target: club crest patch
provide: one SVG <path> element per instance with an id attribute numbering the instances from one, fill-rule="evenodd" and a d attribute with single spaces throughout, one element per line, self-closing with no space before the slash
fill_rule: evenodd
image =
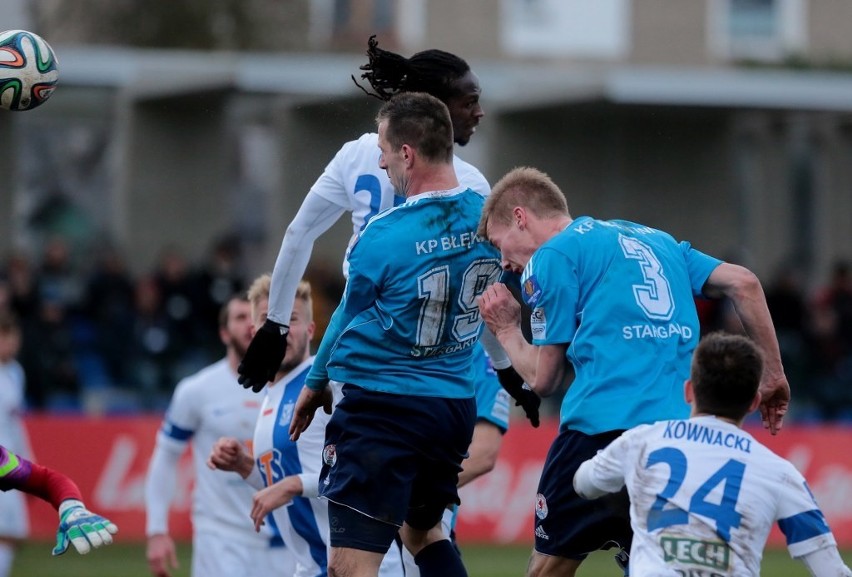
<path id="1" fill-rule="evenodd" d="M 537 282 L 535 275 L 531 275 L 523 282 L 523 298 L 528 306 L 533 307 L 538 300 L 541 294 L 541 289 Z"/>
<path id="2" fill-rule="evenodd" d="M 335 465 L 337 459 L 336 454 L 336 446 L 333 444 L 329 444 L 324 447 L 322 455 L 323 461 L 327 466 L 331 467 Z"/>
<path id="3" fill-rule="evenodd" d="M 288 402 L 281 408 L 279 420 L 278 425 L 284 428 L 289 428 L 294 410 L 295 404 L 294 402 Z"/>
<path id="4" fill-rule="evenodd" d="M 543 520 L 547 517 L 548 513 L 548 508 L 545 496 L 541 493 L 536 494 L 535 509 L 535 513 L 536 517 Z"/>

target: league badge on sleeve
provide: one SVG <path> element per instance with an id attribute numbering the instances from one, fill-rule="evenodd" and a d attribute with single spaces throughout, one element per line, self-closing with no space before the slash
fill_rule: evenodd
<path id="1" fill-rule="evenodd" d="M 535 275 L 530 275 L 523 283 L 522 290 L 523 288 L 523 296 L 524 300 L 528 306 L 533 307 L 537 302 L 541 294 L 541 289 L 537 282 Z"/>

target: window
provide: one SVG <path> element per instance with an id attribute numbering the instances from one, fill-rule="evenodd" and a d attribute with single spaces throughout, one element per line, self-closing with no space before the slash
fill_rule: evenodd
<path id="1" fill-rule="evenodd" d="M 777 61 L 802 51 L 805 45 L 806 15 L 804 0 L 711 0 L 709 4 L 711 11 L 710 17 L 711 29 L 710 38 L 711 48 L 721 59 L 736 60 Z"/>
<path id="2" fill-rule="evenodd" d="M 570 57 L 615 60 L 621 59 L 626 55 L 629 45 L 630 3 L 626 0 L 502 0 L 501 26 L 503 48 L 507 54 L 518 56 Z"/>

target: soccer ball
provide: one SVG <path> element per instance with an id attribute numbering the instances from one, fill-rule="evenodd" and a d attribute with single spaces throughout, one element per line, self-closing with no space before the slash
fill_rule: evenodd
<path id="1" fill-rule="evenodd" d="M 30 110 L 42 104 L 52 94 L 58 79 L 57 59 L 53 51 L 46 41 L 34 33 L 22 30 L 0 31 L 0 108 L 15 111 Z"/>

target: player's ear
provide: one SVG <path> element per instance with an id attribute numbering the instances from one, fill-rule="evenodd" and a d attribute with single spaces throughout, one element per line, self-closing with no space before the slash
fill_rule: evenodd
<path id="1" fill-rule="evenodd" d="M 517 206 L 512 210 L 514 220 L 519 229 L 523 230 L 526 225 L 527 216 L 525 211 L 523 207 Z"/>
<path id="2" fill-rule="evenodd" d="M 684 384 L 684 398 L 687 403 L 691 405 L 694 403 L 694 392 L 691 380 L 687 379 Z"/>
<path id="3" fill-rule="evenodd" d="M 400 150 L 405 163 L 406 167 L 410 167 L 413 163 L 415 154 L 415 152 L 413 148 L 407 144 L 403 144 Z"/>
<path id="4" fill-rule="evenodd" d="M 760 405 L 762 398 L 760 391 L 758 390 L 755 394 L 755 396 L 752 401 L 748 412 L 750 413 L 756 410 Z"/>

